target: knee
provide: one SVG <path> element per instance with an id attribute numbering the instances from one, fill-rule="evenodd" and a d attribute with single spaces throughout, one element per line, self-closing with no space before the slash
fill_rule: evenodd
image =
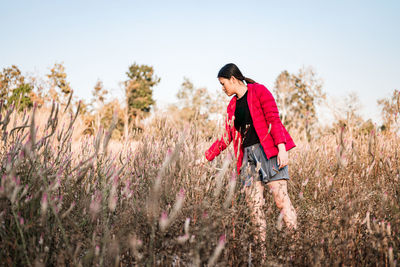
<path id="1" fill-rule="evenodd" d="M 276 206 L 280 209 L 289 209 L 291 207 L 291 203 L 289 197 L 287 196 L 276 196 L 275 199 Z"/>
<path id="2" fill-rule="evenodd" d="M 276 201 L 275 202 L 278 209 L 283 209 L 285 207 L 285 203 L 284 199 L 280 199 L 278 198 L 274 200 Z"/>

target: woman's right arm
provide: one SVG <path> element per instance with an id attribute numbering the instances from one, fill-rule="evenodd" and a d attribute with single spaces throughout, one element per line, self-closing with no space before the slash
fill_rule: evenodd
<path id="1" fill-rule="evenodd" d="M 235 127 L 233 125 L 234 118 L 233 117 L 230 121 L 227 116 L 226 120 L 225 121 L 225 130 L 222 137 L 214 142 L 209 149 L 205 152 L 205 156 L 208 161 L 211 161 L 217 156 L 224 150 L 225 150 L 232 140 L 231 127 Z"/>

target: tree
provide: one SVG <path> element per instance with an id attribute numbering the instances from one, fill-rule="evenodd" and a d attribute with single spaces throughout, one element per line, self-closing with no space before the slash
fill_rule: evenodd
<path id="1" fill-rule="evenodd" d="M 361 116 L 358 112 L 360 110 L 361 106 L 358 95 L 354 92 L 350 92 L 346 97 L 342 97 L 338 100 L 333 100 L 329 107 L 333 115 L 335 120 L 344 126 L 349 125 L 353 126 L 363 124 L 363 120 Z"/>
<path id="2" fill-rule="evenodd" d="M 114 113 L 116 113 L 117 118 L 116 127 L 112 133 L 112 139 L 117 139 L 121 138 L 123 133 L 124 127 L 124 110 L 121 108 L 120 103 L 117 99 L 115 99 L 108 102 L 101 107 L 98 112 L 101 118 L 101 124 L 106 130 L 110 127 Z"/>
<path id="3" fill-rule="evenodd" d="M 105 106 L 109 107 L 111 102 L 105 105 L 105 101 L 108 91 L 105 89 L 102 81 L 98 80 L 95 85 L 92 91 L 92 98 L 89 104 L 82 102 L 81 107 L 82 112 L 80 113 L 85 115 L 85 123 L 88 128 L 84 131 L 87 133 L 93 134 L 97 129 L 100 125 L 103 120 Z M 112 113 L 109 121 L 111 124 Z M 120 109 L 119 104 L 118 105 L 118 109 Z"/>
<path id="4" fill-rule="evenodd" d="M 93 98 L 91 100 L 90 105 L 92 108 L 92 110 L 95 110 L 99 108 L 104 105 L 105 99 L 108 93 L 108 92 L 104 87 L 103 82 L 100 80 L 98 80 L 95 85 L 92 91 Z"/>
<path id="5" fill-rule="evenodd" d="M 326 97 L 325 93 L 322 92 L 322 81 L 316 77 L 316 73 L 310 68 L 303 68 L 299 70 L 298 74 L 291 74 L 285 70 L 279 74 L 275 82 L 275 86 L 274 90 L 276 95 L 276 101 L 279 108 L 282 122 L 290 129 L 296 129 L 303 132 L 306 136 L 307 140 L 311 139 L 313 126 L 317 123 L 317 119 L 316 106 L 322 102 Z"/>
<path id="6" fill-rule="evenodd" d="M 400 91 L 395 89 L 392 94 L 390 98 L 379 99 L 377 102 L 378 104 L 381 108 L 381 113 L 383 121 L 382 129 L 386 130 L 390 130 L 395 132 L 399 132 L 400 130 Z"/>
<path id="7" fill-rule="evenodd" d="M 208 109 L 212 101 L 211 97 L 206 88 L 195 88 L 192 82 L 188 78 L 184 77 L 184 81 L 182 82 L 181 87 L 176 96 L 180 102 L 179 105 L 181 109 L 181 113 L 185 120 L 191 121 L 196 118 L 207 119 L 208 115 L 208 112 L 201 112 L 201 110 Z"/>
<path id="8" fill-rule="evenodd" d="M 185 114 L 185 117 L 189 120 L 196 118 L 208 119 L 211 114 L 221 114 L 226 108 L 226 98 L 222 94 L 222 90 L 215 95 L 210 94 L 207 88 L 195 88 L 192 82 L 188 78 L 184 77 L 184 81 L 182 82 L 181 87 L 176 96 L 178 97 L 180 107 Z"/>
<path id="9" fill-rule="evenodd" d="M 6 102 L 4 103 L 6 107 L 13 105 L 17 106 L 18 110 L 22 110 L 33 106 L 33 102 L 31 98 L 34 96 L 33 89 L 33 85 L 29 83 L 25 82 L 25 78 L 17 66 L 13 65 L 8 68 L 4 68 L 0 75 L 0 99 Z"/>
<path id="10" fill-rule="evenodd" d="M 25 109 L 26 108 L 30 108 L 33 106 L 33 102 L 31 98 L 32 90 L 32 85 L 26 83 L 12 90 L 12 95 L 8 98 L 8 102 L 9 104 L 13 104 L 18 107 L 18 110 L 21 111 Z"/>
<path id="11" fill-rule="evenodd" d="M 174 122 L 176 126 L 179 125 L 184 128 L 187 123 L 195 123 L 197 128 L 204 136 L 211 137 L 217 129 L 216 119 L 218 115 L 222 119 L 225 114 L 228 99 L 222 92 L 222 90 L 214 94 L 210 93 L 205 87 L 196 88 L 188 78 L 184 77 L 184 81 L 182 82 L 181 87 L 176 95 L 179 102 L 168 106 L 168 117 Z"/>
<path id="12" fill-rule="evenodd" d="M 354 92 L 352 92 L 347 95 L 338 99 L 330 99 L 330 103 L 328 105 L 330 110 L 333 115 L 335 121 L 333 123 L 329 131 L 335 132 L 339 129 L 346 128 L 353 137 L 359 134 L 369 134 L 374 127 L 375 127 L 371 119 L 365 121 L 359 113 L 361 106 L 358 95 Z"/>
<path id="13" fill-rule="evenodd" d="M 49 93 L 51 97 L 54 101 L 61 102 L 62 105 L 66 105 L 70 96 L 72 92 L 69 82 L 67 82 L 67 75 L 65 71 L 65 68 L 62 63 L 56 63 L 50 70 L 50 74 L 46 75 L 49 79 L 51 84 L 50 87 Z"/>
<path id="14" fill-rule="evenodd" d="M 153 100 L 152 93 L 153 93 L 152 88 L 160 82 L 160 78 L 154 75 L 154 71 L 152 66 L 144 65 L 139 65 L 135 63 L 129 67 L 129 71 L 126 73 L 129 79 L 125 81 L 125 89 L 127 105 L 127 114 L 129 118 L 129 122 L 138 116 L 143 116 L 149 113 L 151 106 L 156 102 Z"/>
<path id="15" fill-rule="evenodd" d="M 124 124 L 124 132 L 125 142 L 128 138 L 128 134 L 129 124 L 133 125 L 135 121 L 138 121 L 138 118 L 146 116 L 150 111 L 151 107 L 155 102 L 152 96 L 152 88 L 160 82 L 160 78 L 154 75 L 154 71 L 152 66 L 144 65 L 139 65 L 135 63 L 128 68 L 130 69 L 126 73 L 129 79 L 124 82 L 126 99 L 126 104 Z M 133 128 L 139 128 L 136 124 Z"/>

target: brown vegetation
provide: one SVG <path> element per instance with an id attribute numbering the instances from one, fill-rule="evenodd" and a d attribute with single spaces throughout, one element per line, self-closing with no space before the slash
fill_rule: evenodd
<path id="1" fill-rule="evenodd" d="M 1 108 L 0 129 L 1 142 L 0 149 L 1 176 L 0 197 L 0 262 L 9 266 L 43 266 L 50 265 L 111 266 L 152 265 L 161 266 L 213 265 L 224 266 L 260 265 L 261 252 L 253 237 L 256 227 L 252 224 L 232 159 L 232 151 L 228 150 L 215 160 L 205 166 L 195 164 L 210 143 L 195 118 L 189 123 L 178 123 L 165 116 L 157 116 L 146 125 L 143 132 L 135 134 L 128 141 L 109 140 L 117 122 L 117 113 L 107 129 L 98 128 L 93 136 L 83 135 L 83 118 L 59 109 L 54 105 L 52 109 L 36 109 L 20 115 L 12 108 Z M 279 216 L 270 194 L 266 194 L 267 234 L 267 265 L 320 265 L 351 266 L 362 265 L 395 266 L 400 257 L 400 173 L 399 136 L 391 132 L 363 131 L 356 128 L 338 126 L 309 141 L 299 136 L 293 136 L 298 146 L 291 152 L 289 193 L 298 215 L 299 231 L 278 230 Z"/>

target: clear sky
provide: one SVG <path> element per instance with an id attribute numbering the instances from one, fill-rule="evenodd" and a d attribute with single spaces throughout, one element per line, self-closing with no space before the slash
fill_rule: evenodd
<path id="1" fill-rule="evenodd" d="M 0 69 L 16 64 L 24 73 L 28 72 L 44 76 L 55 62 L 64 62 L 71 86 L 80 98 L 89 99 L 91 91 L 97 80 L 101 79 L 114 96 L 122 96 L 122 90 L 119 83 L 125 79 L 128 66 L 133 63 L 152 65 L 161 81 L 154 91 L 154 96 L 159 106 L 174 102 L 176 93 L 185 77 L 189 77 L 196 87 L 206 87 L 211 91 L 219 90 L 220 86 L 216 77 L 218 70 L 226 63 L 235 62 L 245 75 L 265 85 L 272 90 L 275 79 L 281 71 L 297 72 L 302 66 L 312 66 L 324 83 L 324 90 L 329 96 L 339 98 L 353 91 L 360 97 L 363 118 L 372 118 L 377 121 L 380 115 L 376 103 L 377 99 L 389 96 L 394 89 L 399 89 L 400 69 L 400 1 L 358 1 L 354 0 L 320 1 L 120 1 L 54 1 L 0 1 L 0 24 L 2 28 L 0 38 Z"/>

